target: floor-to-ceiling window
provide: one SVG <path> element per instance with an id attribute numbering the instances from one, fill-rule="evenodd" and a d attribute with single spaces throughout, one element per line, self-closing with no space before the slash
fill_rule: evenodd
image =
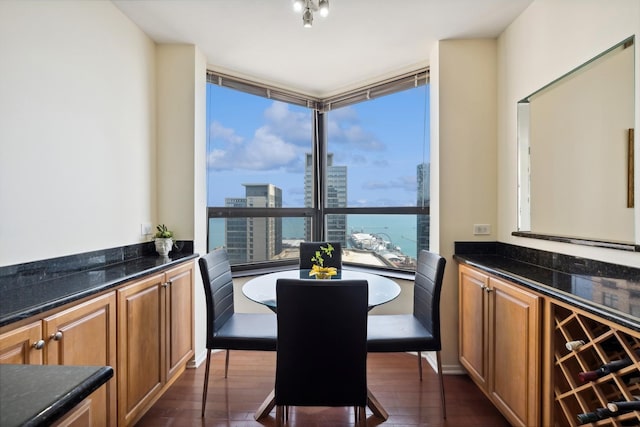
<path id="1" fill-rule="evenodd" d="M 270 88 L 211 72 L 208 76 L 207 93 L 207 140 L 208 248 L 227 247 L 232 264 L 249 268 L 267 264 L 297 262 L 299 242 L 313 240 L 337 241 L 343 243 L 343 264 L 356 264 L 386 269 L 413 270 L 418 250 L 429 248 L 429 123 L 428 70 L 419 71 L 327 99 L 315 99 Z"/>

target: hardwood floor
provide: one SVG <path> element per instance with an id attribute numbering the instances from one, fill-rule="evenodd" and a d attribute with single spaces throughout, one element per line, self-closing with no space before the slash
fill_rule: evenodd
<path id="1" fill-rule="evenodd" d="M 254 420 L 254 412 L 273 388 L 275 369 L 275 352 L 231 351 L 228 378 L 224 379 L 224 352 L 213 353 L 212 357 L 208 396 L 205 417 L 201 419 L 201 404 L 204 375 L 204 362 L 198 369 L 188 369 L 169 390 L 147 413 L 137 424 L 138 427 L 245 426 L 275 426 L 275 410 L 259 422 Z M 442 419 L 437 375 L 424 360 L 423 365 L 423 381 L 419 382 L 416 356 L 404 353 L 378 354 L 368 355 L 368 384 L 371 391 L 389 414 L 388 420 L 383 422 L 367 409 L 366 426 L 412 426 L 499 427 L 510 425 L 466 375 L 445 375 L 445 392 L 447 408 L 447 420 Z M 289 425 L 309 427 L 320 426 L 352 426 L 354 417 L 352 408 L 332 408 L 296 407 L 290 409 Z"/>

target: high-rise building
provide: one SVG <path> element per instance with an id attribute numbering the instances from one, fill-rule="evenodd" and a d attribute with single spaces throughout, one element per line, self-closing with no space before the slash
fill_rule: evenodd
<path id="1" fill-rule="evenodd" d="M 253 218 L 227 218 L 225 226 L 225 243 L 231 264 L 270 260 L 282 251 L 282 218 L 257 217 Z M 225 198 L 225 207 L 282 207 L 282 190 L 272 184 L 244 184 L 246 198 Z"/>
<path id="2" fill-rule="evenodd" d="M 347 207 L 347 166 L 333 166 L 333 153 L 328 153 L 326 172 L 327 196 L 326 207 L 330 208 L 343 207 Z M 327 217 L 325 241 L 339 242 L 346 248 L 346 234 L 347 230 L 346 219 L 346 215 L 342 214 L 334 214 Z M 313 172 L 313 155 L 307 152 L 306 156 L 304 184 L 305 196 L 305 207 L 312 207 L 314 193 L 312 180 Z M 305 237 L 308 241 L 312 239 L 311 219 L 305 220 Z"/>
<path id="3" fill-rule="evenodd" d="M 422 163 L 417 165 L 417 207 L 430 207 L 430 163 Z M 429 237 L 430 215 L 417 215 L 417 233 L 416 237 L 417 245 L 417 252 L 423 249 L 429 250 Z"/>

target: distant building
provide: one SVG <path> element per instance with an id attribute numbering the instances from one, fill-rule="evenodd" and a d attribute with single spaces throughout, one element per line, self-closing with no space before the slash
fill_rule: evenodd
<path id="1" fill-rule="evenodd" d="M 430 207 L 430 163 L 422 163 L 417 166 L 417 206 Z M 423 249 L 429 250 L 429 237 L 430 215 L 417 215 L 417 233 L 416 237 L 417 245 L 417 252 Z"/>
<path id="2" fill-rule="evenodd" d="M 327 158 L 326 178 L 327 188 L 327 198 L 326 207 L 330 208 L 347 207 L 347 166 L 333 166 L 333 153 L 328 153 Z M 327 217 L 326 233 L 325 238 L 326 241 L 339 242 L 346 248 L 346 234 L 347 230 L 346 215 L 342 214 L 335 214 Z M 305 207 L 313 207 L 313 177 L 313 157 L 310 153 L 306 154 L 304 185 L 305 197 Z M 312 237 L 311 219 L 305 220 L 305 238 L 309 241 Z"/>
<path id="3" fill-rule="evenodd" d="M 231 264 L 271 260 L 282 251 L 282 218 L 259 218 L 227 218 L 225 226 L 225 243 Z M 225 198 L 225 207 L 282 207 L 282 190 L 271 184 L 244 184 L 246 198 Z"/>

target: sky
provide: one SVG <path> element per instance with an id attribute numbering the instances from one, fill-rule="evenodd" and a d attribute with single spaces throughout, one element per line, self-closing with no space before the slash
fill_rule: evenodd
<path id="1" fill-rule="evenodd" d="M 208 206 L 224 206 L 224 197 L 242 198 L 245 194 L 244 184 L 257 184 L 272 183 L 283 190 L 283 207 L 304 207 L 304 168 L 305 154 L 311 152 L 312 125 L 312 113 L 309 109 L 245 93 L 207 83 L 207 180 Z M 328 115 L 328 151 L 334 154 L 334 165 L 346 165 L 348 173 L 348 207 L 416 206 L 416 175 L 417 165 L 424 162 L 429 163 L 429 108 L 428 85 L 330 111 Z"/>

